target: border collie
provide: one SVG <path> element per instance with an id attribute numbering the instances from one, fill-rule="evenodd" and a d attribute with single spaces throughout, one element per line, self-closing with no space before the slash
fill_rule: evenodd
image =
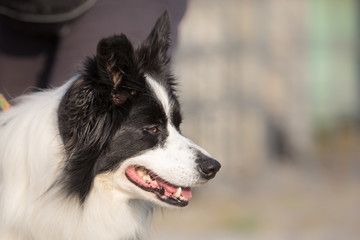
<path id="1" fill-rule="evenodd" d="M 175 89 L 176 84 L 170 72 L 167 51 L 169 47 L 169 17 L 166 11 L 157 21 L 148 38 L 135 49 L 125 35 L 116 35 L 102 40 L 98 43 L 96 56 L 87 59 L 81 72 L 61 87 L 20 97 L 17 103 L 8 111 L 0 114 L 0 239 L 5 240 L 103 240 L 138 239 L 142 237 L 152 211 L 155 206 L 166 207 L 170 206 L 183 207 L 187 205 L 192 195 L 191 188 L 202 184 L 214 177 L 221 165 L 204 150 L 181 134 L 180 127 L 182 120 L 180 106 Z"/>

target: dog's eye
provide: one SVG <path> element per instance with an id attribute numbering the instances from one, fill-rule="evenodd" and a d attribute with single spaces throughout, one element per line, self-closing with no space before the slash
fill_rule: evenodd
<path id="1" fill-rule="evenodd" d="M 154 133 L 159 133 L 160 131 L 159 127 L 155 126 L 151 126 L 153 127 L 149 127 L 145 129 L 147 132 Z"/>

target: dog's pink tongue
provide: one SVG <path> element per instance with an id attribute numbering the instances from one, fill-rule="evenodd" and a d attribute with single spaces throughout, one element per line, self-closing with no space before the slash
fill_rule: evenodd
<path id="1" fill-rule="evenodd" d="M 178 187 L 173 186 L 167 183 L 161 181 L 160 185 L 165 188 L 166 191 L 170 193 L 175 193 L 177 191 Z"/>
<path id="2" fill-rule="evenodd" d="M 192 192 L 190 187 L 186 188 L 183 188 L 182 191 L 181 195 L 185 197 L 186 199 L 190 200 L 192 196 Z"/>

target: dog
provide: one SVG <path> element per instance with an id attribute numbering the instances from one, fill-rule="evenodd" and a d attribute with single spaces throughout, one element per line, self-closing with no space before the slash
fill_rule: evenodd
<path id="1" fill-rule="evenodd" d="M 180 127 L 182 120 L 180 104 L 177 96 L 175 80 L 169 69 L 170 59 L 167 52 L 170 45 L 169 35 L 170 31 L 169 15 L 166 11 L 158 20 L 147 38 L 136 49 L 124 34 L 116 35 L 102 40 L 98 43 L 96 56 L 87 58 L 81 71 L 61 87 L 34 93 L 20 97 L 10 111 L 0 113 L 0 239 L 5 240 L 100 240 L 139 239 L 145 236 L 147 225 L 153 211 L 156 207 L 183 207 L 187 205 L 192 195 L 191 188 L 203 184 L 214 177 L 221 166 L 209 153 L 181 134 Z"/>

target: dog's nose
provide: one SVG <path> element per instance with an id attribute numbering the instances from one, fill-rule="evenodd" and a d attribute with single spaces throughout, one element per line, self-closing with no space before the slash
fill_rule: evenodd
<path id="1" fill-rule="evenodd" d="M 202 177 L 207 180 L 214 178 L 216 174 L 219 170 L 221 168 L 221 164 L 217 161 L 214 159 L 210 157 L 208 157 L 201 153 L 201 155 L 200 153 L 197 160 L 198 164 L 198 169 Z"/>

